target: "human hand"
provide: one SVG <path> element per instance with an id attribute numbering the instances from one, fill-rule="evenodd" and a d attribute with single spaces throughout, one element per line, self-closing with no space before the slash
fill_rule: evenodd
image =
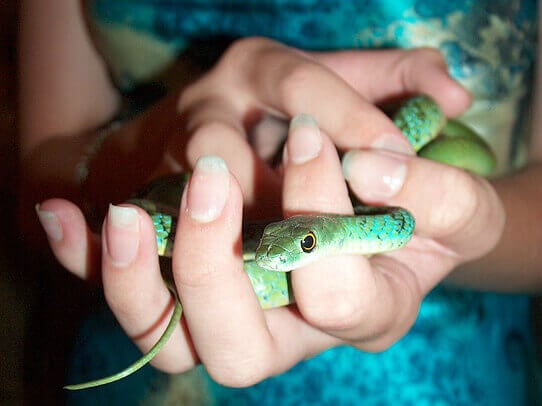
<path id="1" fill-rule="evenodd" d="M 263 167 L 271 177 L 272 173 L 253 153 L 245 139 L 244 119 L 251 108 L 257 105 L 264 111 L 278 111 L 287 116 L 302 111 L 311 113 L 317 117 L 336 144 L 342 149 L 369 146 L 409 152 L 398 131 L 385 116 L 373 107 L 371 102 L 406 93 L 427 93 L 439 100 L 449 115 L 456 114 L 468 104 L 468 95 L 447 76 L 443 62 L 434 51 L 390 51 L 391 55 L 376 52 L 373 57 L 383 66 L 382 87 L 372 88 L 376 80 L 367 81 L 368 71 L 348 69 L 360 56 L 356 53 L 314 54 L 322 63 L 290 49 L 268 41 L 258 39 L 236 46 L 226 56 L 235 61 L 234 55 L 255 42 L 260 46 L 268 47 L 273 61 L 283 61 L 284 77 L 276 74 L 270 78 L 263 74 L 271 65 L 261 60 L 262 53 L 256 53 L 262 74 L 257 76 L 261 80 L 250 86 L 249 77 L 254 79 L 255 71 L 250 69 L 244 76 L 246 86 L 240 86 L 241 91 L 228 93 L 227 89 L 218 91 L 217 83 L 226 76 L 245 71 L 228 66 L 224 59 L 209 75 L 186 92 L 180 104 L 190 135 L 186 150 L 188 160 L 192 161 L 206 149 L 211 153 L 218 148 L 240 180 L 241 187 L 248 201 L 258 201 L 254 187 L 255 166 Z M 104 286 L 110 305 L 126 330 L 144 350 L 157 340 L 163 325 L 159 321 L 166 318 L 165 310 L 170 299 L 154 266 L 149 266 L 155 258 L 153 231 L 146 220 L 141 220 L 137 232 L 140 236 L 137 251 L 143 250 L 146 261 L 131 263 L 123 274 L 130 277 L 117 279 L 104 250 L 103 261 Z M 89 275 L 89 257 L 99 257 L 99 251 L 93 237 L 85 228 L 82 217 L 76 208 L 63 201 L 53 200 L 41 205 L 42 213 L 53 214 L 52 220 L 62 231 L 60 238 L 50 240 L 54 251 L 63 264 L 80 275 Z M 167 370 L 185 369 L 198 359 L 199 353 L 190 350 L 189 335 L 185 329 L 183 364 L 176 355 L 168 362 L 170 351 L 166 348 L 163 356 L 157 357 L 155 364 Z M 295 355 L 286 357 L 281 367 L 286 367 L 299 359 L 301 352 L 299 348 Z M 320 351 L 323 347 L 304 344 L 299 346 L 311 351 Z M 314 86 L 329 84 L 325 92 L 315 93 Z M 335 100 L 332 115 L 326 100 Z M 140 219 L 146 219 L 145 215 L 136 209 Z M 278 98 L 273 99 L 273 89 L 283 89 L 275 93 Z M 228 249 L 228 238 L 220 239 Z M 211 257 L 219 260 L 220 255 L 210 253 Z M 324 347 L 334 344 L 327 338 Z M 447 93 L 451 102 L 442 101 Z M 107 232 L 102 246 L 107 247 Z M 416 81 L 418 73 L 425 81 Z M 296 85 L 296 77 L 303 80 Z M 232 214 L 230 225 L 236 220 Z M 342 109 L 347 109 L 347 114 L 341 114 Z M 244 63 L 251 65 L 249 57 Z M 224 144 L 216 143 L 218 137 Z M 65 221 L 70 216 L 75 221 Z M 358 85 L 354 90 L 349 84 Z M 237 186 L 231 186 L 234 194 Z M 187 253 L 192 251 L 185 245 Z M 220 234 L 208 233 L 214 237 Z"/>
<path id="2" fill-rule="evenodd" d="M 334 345 L 349 344 L 370 352 L 385 349 L 406 332 L 415 319 L 420 302 L 430 289 L 457 265 L 485 254 L 495 245 L 502 231 L 504 220 L 501 204 L 494 191 L 485 180 L 457 169 L 417 158 L 379 151 L 351 152 L 343 161 L 343 172 L 349 180 L 353 171 L 359 171 L 374 180 L 367 184 L 351 181 L 354 190 L 361 188 L 367 199 L 408 207 L 418 220 L 418 227 L 411 243 L 404 249 L 371 257 L 347 256 L 328 258 L 292 272 L 292 284 L 298 307 L 261 311 L 247 276 L 243 273 L 239 244 L 241 230 L 242 200 L 238 184 L 228 172 L 222 160 L 206 158 L 199 160 L 182 202 L 177 237 L 173 254 L 173 269 L 177 289 L 183 304 L 186 324 L 175 332 L 169 343 L 154 361 L 168 371 L 185 371 L 201 361 L 216 380 L 227 385 L 244 386 L 287 369 L 298 361 Z M 160 277 L 151 223 L 146 214 L 137 208 L 112 207 L 104 227 L 105 233 L 103 268 L 106 295 L 113 310 L 127 331 L 144 350 L 150 347 L 164 328 L 163 321 L 168 319 L 171 299 Z M 293 127 L 286 149 L 284 205 L 286 216 L 298 213 L 329 212 L 351 215 L 352 209 L 336 152 L 330 140 L 312 125 Z M 150 327 L 143 332 L 132 329 L 137 325 Z M 423 190 L 424 200 L 418 199 L 418 190 Z M 146 319 L 153 314 L 161 314 L 157 319 Z"/>
<path id="3" fill-rule="evenodd" d="M 497 241 L 503 226 L 502 207 L 492 188 L 483 180 L 456 169 L 418 159 L 398 156 L 394 164 L 392 154 L 376 152 L 361 157 L 361 166 L 369 164 L 363 172 L 380 179 L 382 183 L 368 185 L 370 199 L 378 194 L 384 201 L 398 194 L 398 204 L 408 207 L 424 221 L 435 215 L 445 224 L 423 221 L 422 235 L 415 236 L 411 245 L 396 253 L 381 254 L 368 260 L 359 256 L 344 256 L 322 259 L 317 263 L 295 270 L 292 275 L 292 284 L 298 308 L 262 311 L 242 266 L 238 241 L 240 237 L 242 204 L 238 186 L 220 159 L 207 157 L 199 160 L 182 202 L 178 234 L 173 254 L 173 270 L 177 290 L 183 304 L 186 324 L 162 367 L 184 372 L 200 360 L 214 379 L 226 385 L 245 386 L 285 370 L 300 360 L 334 345 L 349 344 L 367 351 L 382 350 L 404 334 L 416 317 L 419 304 L 427 292 L 456 265 L 485 254 Z M 292 128 L 285 155 L 285 215 L 325 211 L 351 215 L 352 209 L 336 152 L 330 140 L 307 122 Z M 131 275 L 118 276 L 130 260 L 124 255 L 128 252 L 135 256 L 134 238 L 118 227 L 119 211 L 139 222 L 137 211 L 130 208 L 113 208 L 108 219 L 110 259 L 104 261 L 104 285 L 126 284 Z M 456 229 L 446 228 L 446 215 L 428 212 L 407 189 L 419 187 L 428 173 L 437 174 L 437 179 L 455 179 L 453 184 L 437 181 L 428 186 L 428 198 L 437 204 L 432 210 L 450 214 L 449 224 L 459 225 Z M 347 177 L 353 166 L 360 169 L 360 155 L 348 157 L 342 164 Z M 457 186 L 450 199 L 440 200 L 448 186 Z M 141 288 L 147 292 L 157 285 L 149 278 Z M 143 265 L 158 275 L 158 262 Z M 110 303 L 114 311 L 121 290 L 118 286 L 114 303 Z M 224 245 L 209 244 L 209 235 Z M 470 240 L 456 245 L 457 235 Z M 121 303 L 116 313 L 121 314 L 126 307 Z M 392 186 L 383 179 L 396 177 Z M 138 274 L 152 275 L 140 268 Z M 385 165 L 378 165 L 378 159 L 384 160 Z M 123 290 L 128 300 L 132 294 Z"/>
<path id="4" fill-rule="evenodd" d="M 293 271 L 292 283 L 297 302 L 296 309 L 278 309 L 262 312 L 235 256 L 236 237 L 225 239 L 232 248 L 220 252 L 227 260 L 207 263 L 203 274 L 195 271 L 199 258 L 202 262 L 216 253 L 214 245 L 208 243 L 208 234 L 221 241 L 225 235 L 215 228 L 222 220 L 205 224 L 210 234 L 198 233 L 198 241 L 186 236 L 178 245 L 191 248 L 192 256 L 179 261 L 174 269 L 178 288 L 185 305 L 187 328 L 198 356 L 214 379 L 226 385 L 245 386 L 283 371 L 299 361 L 331 346 L 349 344 L 366 351 L 377 351 L 385 349 L 404 334 L 415 320 L 422 298 L 457 265 L 483 255 L 491 249 L 500 237 L 504 222 L 502 206 L 494 191 L 485 180 L 454 168 L 420 159 L 367 150 L 348 157 L 342 164 L 348 178 L 356 168 L 375 181 L 362 186 L 368 199 L 410 208 L 418 220 L 418 228 L 411 244 L 401 251 L 371 257 L 347 256 L 329 258 Z M 284 199 L 285 215 L 318 212 L 351 214 L 352 209 L 335 149 L 329 139 L 308 126 L 296 128 L 291 134 L 287 144 Z M 201 228 L 190 219 L 185 219 L 184 236 Z M 186 359 L 178 358 L 179 364 L 186 365 Z M 423 202 L 418 198 L 420 189 L 424 197 Z M 361 184 L 352 182 L 356 190 Z M 228 218 L 236 218 L 233 211 Z M 391 185 L 385 179 L 394 179 Z"/>
<path id="5" fill-rule="evenodd" d="M 410 153 L 410 148 L 398 130 L 384 114 L 372 104 L 408 94 L 425 93 L 434 98 L 448 116 L 456 116 L 470 104 L 470 95 L 448 76 L 445 62 L 439 53 L 432 49 L 306 53 L 266 39 L 250 38 L 238 41 L 224 55 L 215 68 L 183 92 L 178 104 L 184 127 L 181 135 L 172 138 L 164 165 L 159 173 L 177 168 L 176 160 L 184 167 L 193 167 L 198 157 L 208 154 L 222 156 L 240 183 L 246 205 L 251 206 L 257 215 L 280 215 L 281 178 L 255 151 L 247 140 L 247 131 L 261 114 L 269 112 L 284 117 L 291 117 L 302 112 L 313 115 L 324 130 L 340 148 L 347 149 L 373 146 L 380 148 Z M 62 237 L 49 238 L 50 244 L 58 260 L 70 271 L 83 278 L 99 278 L 101 245 L 99 237 L 89 231 L 79 210 L 67 201 L 54 200 L 51 206 L 42 204 L 42 211 L 50 206 L 54 213 L 46 213 L 41 216 L 51 227 L 58 230 L 62 222 Z M 256 152 L 272 150 L 281 143 L 281 138 L 271 130 L 255 140 Z M 62 219 L 54 219 L 55 211 Z"/>
<path id="6" fill-rule="evenodd" d="M 178 161 L 183 168 L 192 167 L 201 155 L 212 154 L 223 157 L 240 183 L 246 205 L 254 208 L 259 213 L 277 209 L 281 183 L 266 161 L 282 143 L 286 130 L 281 135 L 266 126 L 264 131 L 252 131 L 261 118 L 270 114 L 287 120 L 299 113 L 305 113 L 313 116 L 339 149 L 373 147 L 411 154 L 411 147 L 389 118 L 378 109 L 375 104 L 414 94 L 427 94 L 437 101 L 447 116 L 453 117 L 464 111 L 470 103 L 470 94 L 448 76 L 446 64 L 440 53 L 433 49 L 331 52 L 327 53 L 303 52 L 264 38 L 250 38 L 240 40 L 230 47 L 212 70 L 182 93 L 178 108 L 185 124 L 182 136 L 172 137 L 167 162 Z"/>

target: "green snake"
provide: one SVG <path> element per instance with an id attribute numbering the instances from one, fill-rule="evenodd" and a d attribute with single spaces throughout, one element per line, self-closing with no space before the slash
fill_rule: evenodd
<path id="1" fill-rule="evenodd" d="M 313 262 L 324 256 L 343 254 L 369 255 L 398 249 L 407 244 L 413 235 L 415 224 L 414 218 L 407 210 L 397 207 L 370 207 L 355 204 L 354 216 L 325 214 L 294 216 L 284 220 L 268 224 L 245 224 L 243 232 L 243 250 L 244 268 L 251 282 L 260 304 L 263 309 L 285 306 L 295 301 L 290 284 L 289 271 Z M 393 117 L 394 123 L 400 128 L 419 156 L 463 168 L 483 176 L 489 176 L 494 168 L 496 159 L 487 143 L 469 128 L 457 121 L 447 120 L 437 104 L 431 98 L 422 95 L 407 100 Z M 188 178 L 186 174 L 180 177 L 170 177 L 154 182 L 130 202 L 144 208 L 152 217 L 155 229 L 159 255 L 164 258 L 171 258 L 176 222 L 176 214 L 182 189 Z M 64 387 L 70 390 L 86 389 L 117 381 L 133 373 L 151 361 L 168 340 L 181 318 L 182 306 L 170 280 L 168 286 L 176 299 L 173 313 L 166 329 L 155 345 L 137 361 L 119 373 L 97 380 Z M 164 280 L 171 279 L 164 270 L 167 264 L 162 264 Z"/>

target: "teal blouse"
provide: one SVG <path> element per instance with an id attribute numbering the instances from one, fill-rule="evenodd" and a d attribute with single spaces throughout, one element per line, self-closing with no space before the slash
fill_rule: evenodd
<path id="1" fill-rule="evenodd" d="M 194 49 L 204 56 L 213 50 L 213 45 L 244 36 L 266 36 L 300 48 L 322 50 L 431 46 L 440 49 L 449 64 L 451 74 L 473 93 L 473 106 L 461 119 L 476 128 L 496 150 L 500 174 L 525 163 L 526 137 L 536 45 L 537 2 L 525 0 L 426 0 L 360 0 L 350 1 L 326 0 L 95 0 L 89 8 L 90 19 L 98 46 L 109 65 L 115 81 L 129 99 L 151 85 L 157 96 L 168 90 L 163 74 L 182 54 Z M 438 286 L 423 302 L 417 322 L 406 336 L 388 350 L 378 354 L 370 354 L 348 347 L 334 348 L 299 364 L 287 372 L 245 389 L 225 388 L 213 382 L 201 368 L 189 374 L 171 377 L 149 368 L 119 383 L 79 393 L 70 393 L 68 400 L 77 404 L 157 402 L 172 399 L 188 404 L 253 405 L 302 405 L 307 404 L 336 405 L 489 404 L 493 405 L 532 404 L 537 396 L 537 366 L 529 323 L 529 299 L 523 296 L 476 292 Z M 82 325 L 72 361 L 69 382 L 85 381 L 121 369 L 140 355 L 106 309 L 93 315 Z"/>

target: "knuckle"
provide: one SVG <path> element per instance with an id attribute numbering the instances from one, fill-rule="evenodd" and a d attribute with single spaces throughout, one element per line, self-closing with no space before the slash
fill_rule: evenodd
<path id="1" fill-rule="evenodd" d="M 283 75 L 278 87 L 278 96 L 287 112 L 293 113 L 297 113 L 301 105 L 302 96 L 312 83 L 317 83 L 317 81 L 322 72 L 323 67 L 309 60 L 303 60 L 303 61 L 292 64 L 286 67 Z"/>
<path id="2" fill-rule="evenodd" d="M 254 36 L 241 38 L 233 42 L 229 46 L 225 51 L 213 71 L 225 71 L 234 76 L 242 67 L 253 65 L 263 51 L 275 46 L 277 45 L 274 41 L 261 37 Z"/>
<path id="3" fill-rule="evenodd" d="M 177 104 L 177 110 L 181 116 L 189 115 L 196 111 L 207 103 L 209 99 L 216 95 L 216 91 L 217 87 L 213 84 L 220 78 L 216 78 L 218 72 L 212 72 L 202 76 L 189 85 L 183 88 L 178 97 Z"/>
<path id="4" fill-rule="evenodd" d="M 264 379 L 269 375 L 268 371 L 265 365 L 269 365 L 272 359 L 260 353 L 258 356 L 249 358 L 245 357 L 245 361 L 240 361 L 241 358 L 236 358 L 226 362 L 222 358 L 220 363 L 214 364 L 206 364 L 205 367 L 210 376 L 218 383 L 224 386 L 229 387 L 243 388 L 255 385 Z"/>
<path id="5" fill-rule="evenodd" d="M 274 43 L 273 41 L 263 37 L 253 36 L 251 37 L 244 37 L 237 40 L 232 43 L 226 50 L 224 54 L 224 58 L 230 58 L 235 59 L 246 54 L 247 52 L 251 52 L 259 49 L 263 47 L 267 47 Z"/>
<path id="6" fill-rule="evenodd" d="M 206 262 L 203 262 L 198 265 L 198 269 L 194 271 L 188 267 L 180 265 L 174 267 L 175 271 L 175 280 L 177 284 L 185 288 L 200 289 L 205 287 L 212 286 L 216 284 L 217 277 L 219 277 L 221 273 L 221 267 L 215 264 L 210 264 Z"/>
<path id="7" fill-rule="evenodd" d="M 160 304 L 159 297 L 154 291 L 147 291 L 145 297 L 135 300 L 133 296 L 125 293 L 125 288 L 115 284 L 112 287 L 105 279 L 104 284 L 104 293 L 106 301 L 109 307 L 113 312 L 117 318 L 125 320 L 133 320 L 135 315 L 147 314 L 150 305 Z"/>
<path id="8" fill-rule="evenodd" d="M 405 89 L 418 90 L 419 82 L 421 80 L 420 73 L 426 66 L 430 65 L 434 66 L 447 73 L 447 63 L 440 51 L 434 48 L 426 47 L 424 48 L 418 48 L 406 51 L 398 61 L 395 71 L 398 73 Z"/>
<path id="9" fill-rule="evenodd" d="M 216 120 L 212 120 L 200 124 L 194 123 L 194 128 L 186 146 L 186 155 L 190 163 L 195 163 L 198 158 L 204 154 L 209 154 L 213 153 L 218 154 L 224 157 L 229 156 L 238 156 L 245 149 L 243 129 L 236 128 L 231 124 Z M 237 151 L 236 155 L 233 151 Z"/>
<path id="10" fill-rule="evenodd" d="M 170 374 L 178 374 L 187 373 L 193 367 L 192 363 L 186 362 L 182 362 L 182 360 L 176 360 L 169 359 L 160 363 L 157 362 L 155 358 L 150 362 L 154 367 L 165 373 Z M 142 351 L 148 350 L 147 348 Z"/>
<path id="11" fill-rule="evenodd" d="M 427 63 L 427 62 L 435 64 L 439 66 L 446 66 L 446 62 L 444 57 L 440 50 L 435 48 L 429 47 L 422 47 L 407 51 L 407 55 L 414 61 L 423 63 Z"/>
<path id="12" fill-rule="evenodd" d="M 238 85 L 239 81 L 235 79 L 239 74 L 239 72 L 247 72 L 246 67 L 251 67 L 258 58 L 259 53 L 265 49 L 276 45 L 273 41 L 259 37 L 246 37 L 235 41 L 225 50 L 222 56 L 213 68 L 206 74 L 201 77 L 192 84 L 186 87 L 180 94 L 177 105 L 178 111 L 182 113 L 189 109 L 196 102 L 202 98 L 202 95 L 210 93 L 216 93 L 218 88 L 234 83 Z"/>
<path id="13" fill-rule="evenodd" d="M 356 347 L 368 352 L 379 353 L 387 350 L 391 347 L 404 336 L 405 336 L 415 323 L 419 310 L 419 303 L 417 307 L 412 307 L 407 304 L 404 308 L 398 308 L 395 315 L 384 320 L 379 321 L 373 325 L 371 330 L 372 334 L 368 336 L 365 335 L 361 340 L 357 340 Z"/>
<path id="14" fill-rule="evenodd" d="M 320 329 L 324 330 L 341 332 L 350 330 L 356 327 L 369 311 L 370 305 L 359 299 L 362 295 L 345 295 L 343 292 L 332 293 L 324 294 L 321 299 L 310 304 L 304 304 L 300 307 L 300 311 L 308 323 Z"/>
<path id="15" fill-rule="evenodd" d="M 192 84 L 186 87 L 180 94 L 177 101 L 177 110 L 181 115 L 186 114 L 187 109 L 189 109 L 193 102 L 193 101 L 200 92 L 199 90 L 201 81 L 197 81 Z"/>
<path id="16" fill-rule="evenodd" d="M 211 377 L 218 383 L 224 386 L 229 387 L 244 388 L 255 385 L 259 382 L 264 379 L 261 375 L 261 368 L 248 369 L 241 371 L 237 369 L 233 371 L 226 371 L 223 369 L 219 372 L 214 372 L 208 370 Z"/>
<path id="17" fill-rule="evenodd" d="M 421 302 L 421 298 L 420 301 L 409 303 L 405 303 L 403 307 L 398 307 L 394 315 L 380 325 L 377 325 L 374 330 L 377 332 L 370 341 L 361 342 L 360 347 L 362 346 L 365 351 L 377 353 L 382 352 L 387 350 L 408 333 L 414 324 L 418 315 Z"/>
<path id="18" fill-rule="evenodd" d="M 361 101 L 354 103 L 348 108 L 352 109 L 345 114 L 343 119 L 338 123 L 336 134 L 338 134 L 336 142 L 341 148 L 360 148 L 367 147 L 371 140 L 375 138 L 379 133 L 372 128 L 367 122 L 364 115 L 357 113 L 363 109 Z M 373 123 L 377 122 L 379 126 L 382 122 L 379 117 L 373 115 Z M 363 137 L 359 135 L 363 133 Z"/>
<path id="19" fill-rule="evenodd" d="M 201 143 L 207 144 L 210 142 L 215 141 L 219 135 L 221 139 L 237 138 L 239 135 L 239 130 L 224 122 L 216 120 L 210 120 L 212 121 L 207 121 L 200 124 L 195 123 L 195 127 L 192 134 L 191 139 L 188 145 L 197 145 Z"/>
<path id="20" fill-rule="evenodd" d="M 400 338 L 394 335 L 388 334 L 375 339 L 368 343 L 366 342 L 362 342 L 355 345 L 355 347 L 366 352 L 373 353 L 381 353 L 391 348 Z"/>

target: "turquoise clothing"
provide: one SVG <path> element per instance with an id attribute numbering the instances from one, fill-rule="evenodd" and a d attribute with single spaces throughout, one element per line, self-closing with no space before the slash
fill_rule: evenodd
<path id="1" fill-rule="evenodd" d="M 480 132 L 497 152 L 499 174 L 525 163 L 527 110 L 530 101 L 533 63 L 535 58 L 537 5 L 535 1 L 363 0 L 350 1 L 328 0 L 160 0 L 96 0 L 88 10 L 98 46 L 111 68 L 112 75 L 121 90 L 130 98 L 142 87 L 166 90 L 161 74 L 186 50 L 218 42 L 217 38 L 235 38 L 254 35 L 266 36 L 303 49 L 323 50 L 429 46 L 439 48 L 449 64 L 451 74 L 472 92 L 475 102 L 462 119 Z M 82 405 L 115 399 L 124 404 L 173 399 L 177 401 L 226 405 L 309 404 L 350 405 L 473 404 L 510 405 L 534 403 L 536 394 L 536 363 L 529 323 L 529 299 L 524 296 L 475 292 L 439 286 L 422 303 L 419 316 L 411 331 L 390 349 L 379 354 L 370 354 L 348 347 L 334 348 L 299 364 L 287 372 L 245 389 L 225 388 L 212 381 L 201 367 L 189 378 L 204 393 L 201 397 L 179 394 L 183 376 L 169 377 L 149 367 L 122 382 L 69 395 L 69 401 Z M 140 355 L 105 309 L 86 321 L 80 332 L 68 381 L 79 382 L 116 372 Z"/>

